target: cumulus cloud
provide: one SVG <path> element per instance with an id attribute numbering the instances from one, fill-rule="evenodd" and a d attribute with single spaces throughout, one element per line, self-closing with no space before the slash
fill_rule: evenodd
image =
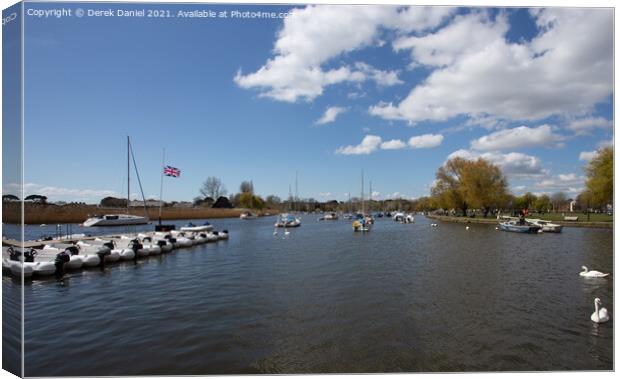
<path id="1" fill-rule="evenodd" d="M 548 171 L 542 168 L 541 160 L 537 157 L 517 152 L 504 153 L 498 152 L 486 152 L 482 153 L 477 151 L 461 149 L 450 154 L 447 159 L 458 157 L 470 160 L 474 160 L 480 158 L 486 159 L 492 163 L 498 165 L 506 175 L 517 177 L 539 177 L 548 173 Z"/>
<path id="2" fill-rule="evenodd" d="M 395 139 L 381 143 L 380 147 L 384 150 L 396 150 L 405 148 L 407 145 L 402 141 L 398 139 Z"/>
<path id="3" fill-rule="evenodd" d="M 24 183 L 23 189 L 26 196 L 33 194 L 46 196 L 51 201 L 56 201 L 61 200 L 65 201 L 86 202 L 99 202 L 103 197 L 112 196 L 118 196 L 116 191 L 101 189 L 81 189 L 61 187 L 38 184 L 39 183 Z M 19 196 L 21 191 L 21 187 L 19 183 L 9 183 L 3 187 L 3 193 L 11 193 Z"/>
<path id="4" fill-rule="evenodd" d="M 589 161 L 593 159 L 597 154 L 597 151 L 584 151 L 579 153 L 579 160 L 584 161 Z"/>
<path id="5" fill-rule="evenodd" d="M 576 133 L 574 134 L 580 135 L 587 134 L 595 129 L 613 129 L 613 123 L 609 120 L 603 117 L 585 117 L 587 118 L 576 119 L 570 122 L 566 127 L 571 130 Z"/>
<path id="6" fill-rule="evenodd" d="M 387 119 L 414 122 L 425 120 L 444 121 L 460 115 L 472 117 L 487 115 L 509 120 L 539 120 L 553 115 L 576 116 L 592 113 L 595 104 L 607 100 L 612 92 L 613 52 L 613 12 L 605 9 L 583 8 L 545 8 L 531 12 L 538 28 L 538 35 L 530 41 L 524 40 L 514 43 L 507 41 L 505 35 L 508 29 L 507 20 L 502 14 L 492 19 L 483 12 L 456 16 L 453 21 L 436 32 L 422 36 L 397 39 L 392 46 L 397 50 L 410 49 L 413 63 L 425 65 L 435 69 L 422 83 L 414 87 L 406 98 L 399 103 L 383 102 L 369 108 L 371 114 Z"/>
<path id="7" fill-rule="evenodd" d="M 558 176 L 559 180 L 565 182 L 577 180 L 577 175 L 573 173 L 568 173 L 570 174 L 559 174 Z"/>
<path id="8" fill-rule="evenodd" d="M 366 135 L 362 141 L 359 145 L 352 145 L 340 147 L 336 151 L 337 154 L 350 155 L 359 155 L 370 154 L 378 149 L 382 141 L 381 137 L 374 135 Z"/>
<path id="9" fill-rule="evenodd" d="M 534 128 L 524 126 L 498 131 L 482 137 L 471 142 L 471 149 L 487 151 L 492 150 L 492 151 L 508 149 L 514 149 L 537 146 L 541 145 L 546 146 L 556 143 L 564 139 L 561 135 L 555 134 L 549 125 L 544 125 Z"/>
<path id="10" fill-rule="evenodd" d="M 396 150 L 405 148 L 408 146 L 413 149 L 430 148 L 440 145 L 443 140 L 443 136 L 438 134 L 424 134 L 426 135 L 415 136 L 410 138 L 406 145 L 402 140 L 394 139 L 384 142 L 380 136 L 372 135 L 366 135 L 359 145 L 342 146 L 336 150 L 336 154 L 353 155 L 360 155 L 373 153 L 379 149 L 384 150 Z"/>
<path id="11" fill-rule="evenodd" d="M 334 106 L 326 109 L 325 113 L 323 115 L 320 119 L 315 122 L 320 125 L 333 122 L 335 121 L 338 115 L 346 111 L 347 109 L 348 108 Z"/>
<path id="12" fill-rule="evenodd" d="M 300 99 L 311 101 L 322 94 L 325 87 L 344 82 L 361 82 L 372 79 L 380 85 L 392 85 L 401 83 L 395 71 L 382 71 L 362 62 L 350 67 L 346 65 L 336 68 L 324 68 L 327 64 L 335 58 L 362 48 L 373 46 L 380 42 L 379 33 L 380 29 L 394 29 L 403 32 L 422 31 L 436 26 L 453 13 L 455 8 L 439 7 L 419 7 L 403 8 L 392 6 L 309 5 L 304 8 L 295 8 L 284 21 L 283 27 L 278 33 L 274 48 L 274 56 L 255 72 L 246 74 L 239 70 L 234 78 L 235 83 L 242 88 L 260 90 L 260 96 L 267 97 L 286 102 L 294 102 Z"/>
<path id="13" fill-rule="evenodd" d="M 443 135 L 437 134 L 426 134 L 424 135 L 416 136 L 409 138 L 408 144 L 411 148 L 415 149 L 426 148 L 430 148 L 438 146 L 441 144 L 444 138 Z"/>

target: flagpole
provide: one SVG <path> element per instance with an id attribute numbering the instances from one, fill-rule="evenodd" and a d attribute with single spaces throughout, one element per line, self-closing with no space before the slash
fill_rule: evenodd
<path id="1" fill-rule="evenodd" d="M 160 173 L 161 173 L 160 185 L 160 189 L 159 210 L 159 218 L 158 216 L 159 221 L 159 225 L 161 225 L 162 202 L 163 194 L 163 182 L 165 163 L 165 148 L 163 148 L 162 157 L 162 165 Z"/>

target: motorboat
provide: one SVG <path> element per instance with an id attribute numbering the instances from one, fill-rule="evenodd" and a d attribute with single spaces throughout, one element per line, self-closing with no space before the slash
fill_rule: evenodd
<path id="1" fill-rule="evenodd" d="M 186 232 L 203 232 L 212 231 L 214 226 L 207 221 L 205 221 L 204 224 L 200 225 L 196 225 L 190 222 L 185 226 L 181 227 L 180 230 Z"/>
<path id="2" fill-rule="evenodd" d="M 323 217 L 323 220 L 329 221 L 330 220 L 338 220 L 338 215 L 334 212 L 327 212 L 329 213 L 325 213 Z"/>
<path id="3" fill-rule="evenodd" d="M 526 233 L 537 233 L 542 230 L 542 227 L 525 221 L 522 222 L 513 220 L 512 221 L 508 221 L 500 223 L 499 226 L 500 230 L 509 232 Z"/>
<path id="4" fill-rule="evenodd" d="M 558 233 L 562 231 L 563 226 L 558 224 L 552 223 L 546 220 L 536 219 L 525 219 L 526 222 L 529 222 L 534 225 L 539 226 L 541 227 L 543 232 Z"/>
<path id="5" fill-rule="evenodd" d="M 278 216 L 278 219 L 275 224 L 275 227 L 299 227 L 301 224 L 301 220 L 292 214 L 287 213 L 283 213 Z"/>
<path id="6" fill-rule="evenodd" d="M 415 221 L 415 216 L 412 214 L 406 214 L 402 212 L 397 212 L 392 215 L 392 219 L 396 222 L 403 223 L 414 223 Z"/>
<path id="7" fill-rule="evenodd" d="M 110 214 L 108 215 L 96 216 L 89 218 L 81 224 L 85 227 L 102 226 L 113 226 L 136 225 L 147 224 L 149 220 L 145 217 L 128 214 Z"/>
<path id="8" fill-rule="evenodd" d="M 258 217 L 257 215 L 251 212 L 244 212 L 240 214 L 240 219 L 244 220 L 248 220 L 255 219 Z"/>

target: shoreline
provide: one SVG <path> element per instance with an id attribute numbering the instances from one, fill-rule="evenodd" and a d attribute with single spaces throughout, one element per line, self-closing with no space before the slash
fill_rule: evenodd
<path id="1" fill-rule="evenodd" d="M 498 225 L 500 221 L 495 218 L 477 218 L 447 216 L 428 214 L 426 217 L 446 222 L 463 223 L 492 224 Z M 567 227 L 583 227 L 590 228 L 609 229 L 613 229 L 613 222 L 580 221 L 551 221 L 554 223 Z"/>
<path id="2" fill-rule="evenodd" d="M 77 206 L 66 205 L 62 206 L 50 204 L 26 204 L 24 208 L 24 224 L 28 225 L 81 223 L 93 215 L 114 214 L 127 214 L 127 208 L 100 207 L 87 205 Z M 240 208 L 186 208 L 164 207 L 161 216 L 162 221 L 170 220 L 208 219 L 231 218 L 238 218 L 243 212 L 250 211 L 260 216 L 267 214 L 275 215 L 279 212 L 273 209 L 251 210 Z M 4 203 L 2 213 L 2 223 L 21 224 L 21 208 L 19 203 L 11 204 Z M 151 207 L 147 208 L 150 221 L 157 222 L 159 218 L 159 208 Z M 129 213 L 138 216 L 145 216 L 144 208 L 132 208 Z"/>

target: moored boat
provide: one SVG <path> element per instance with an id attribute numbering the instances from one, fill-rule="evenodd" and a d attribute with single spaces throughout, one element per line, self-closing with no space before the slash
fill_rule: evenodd
<path id="1" fill-rule="evenodd" d="M 181 231 L 196 232 L 201 232 L 210 231 L 214 228 L 212 224 L 211 225 L 208 221 L 204 221 L 203 225 L 196 225 L 190 222 L 187 225 L 180 228 Z"/>
<path id="2" fill-rule="evenodd" d="M 525 222 L 522 223 L 518 221 L 507 221 L 499 224 L 500 230 L 509 232 L 526 233 L 536 233 L 543 229 L 539 226 L 535 225 L 531 223 Z"/>
<path id="3" fill-rule="evenodd" d="M 142 216 L 138 216 L 127 214 L 108 214 L 110 215 L 94 216 L 84 221 L 82 225 L 85 227 L 102 226 L 115 226 L 136 225 L 147 224 L 148 220 Z"/>
<path id="4" fill-rule="evenodd" d="M 299 227 L 301 224 L 301 220 L 292 214 L 286 213 L 284 213 L 279 215 L 277 220 L 275 224 L 275 227 Z"/>
<path id="5" fill-rule="evenodd" d="M 257 219 L 257 215 L 251 212 L 244 212 L 240 214 L 240 219 L 245 220 Z"/>
<path id="6" fill-rule="evenodd" d="M 543 232 L 556 233 L 560 233 L 562 230 L 563 226 L 558 224 L 552 223 L 546 220 L 536 219 L 525 219 L 525 221 L 537 226 L 540 226 Z"/>

